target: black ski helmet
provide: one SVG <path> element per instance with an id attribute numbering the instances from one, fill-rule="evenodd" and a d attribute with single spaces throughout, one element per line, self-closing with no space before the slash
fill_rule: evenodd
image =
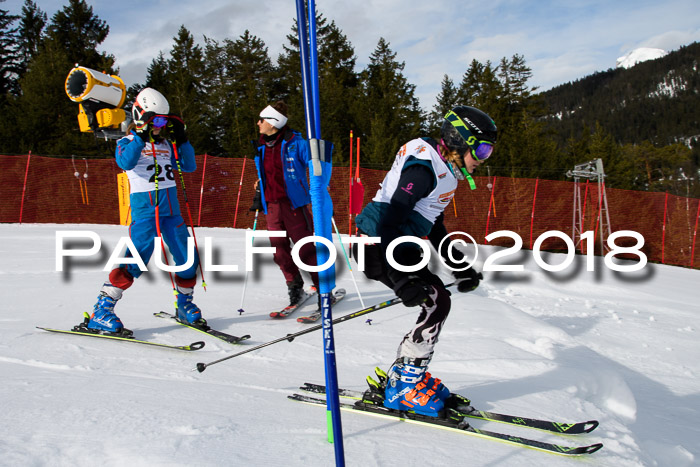
<path id="1" fill-rule="evenodd" d="M 470 147 L 469 143 L 473 144 L 479 141 L 485 141 L 495 144 L 497 139 L 497 128 L 492 118 L 482 111 L 476 108 L 468 106 L 456 106 L 447 114 L 441 128 L 441 138 L 448 149 L 456 151 L 462 157 Z M 466 127 L 467 132 L 460 133 L 458 127 Z M 468 132 L 474 137 L 474 140 L 468 142 L 469 137 Z"/>

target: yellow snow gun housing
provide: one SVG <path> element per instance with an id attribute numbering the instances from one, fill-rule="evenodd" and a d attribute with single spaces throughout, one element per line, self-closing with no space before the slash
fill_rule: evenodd
<path id="1" fill-rule="evenodd" d="M 124 135 L 125 131 L 126 112 L 121 108 L 126 98 L 126 88 L 123 81 L 117 75 L 108 75 L 85 67 L 75 66 L 67 76 L 65 83 L 65 89 L 68 96 L 73 102 L 79 103 L 78 121 L 81 132 L 92 132 L 96 134 L 100 133 L 106 137 L 119 137 Z"/>

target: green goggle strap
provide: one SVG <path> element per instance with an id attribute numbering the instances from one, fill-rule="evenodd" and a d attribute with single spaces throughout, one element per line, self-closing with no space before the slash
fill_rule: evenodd
<path id="1" fill-rule="evenodd" d="M 475 190 L 477 188 L 475 182 L 471 176 L 464 167 L 460 168 L 460 169 L 465 178 L 469 184 L 471 190 Z"/>

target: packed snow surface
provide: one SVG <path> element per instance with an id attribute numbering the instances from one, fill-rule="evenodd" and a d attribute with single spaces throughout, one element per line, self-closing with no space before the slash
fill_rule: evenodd
<path id="1" fill-rule="evenodd" d="M 210 362 L 306 328 L 293 318 L 316 308 L 311 303 L 287 320 L 271 320 L 268 315 L 286 304 L 287 292 L 282 275 L 269 255 L 263 255 L 249 275 L 241 314 L 241 300 L 245 282 L 243 251 L 247 244 L 244 230 L 199 228 L 197 234 L 200 246 L 211 236 L 216 265 L 238 265 L 242 272 L 205 272 L 208 288 L 196 287 L 195 300 L 213 327 L 234 334 L 250 334 L 252 339 L 236 347 L 153 316 L 153 312 L 172 309 L 172 288 L 167 274 L 152 267 L 126 292 L 115 311 L 137 337 L 174 345 L 205 340 L 203 350 L 187 352 L 39 331 L 35 326 L 69 329 L 91 310 L 106 273 L 103 268 L 119 238 L 128 234 L 125 227 L 97 225 L 16 225 L 0 224 L 0 280 L 3 302 L 0 317 L 0 393 L 4 428 L 0 441 L 0 466 L 37 466 L 324 466 L 335 465 L 334 448 L 327 440 L 325 410 L 286 399 L 303 382 L 324 383 L 322 333 L 314 332 L 213 365 L 201 374 L 193 370 L 197 362 Z M 600 426 L 590 435 L 562 436 L 502 424 L 473 421 L 473 426 L 568 445 L 602 442 L 605 447 L 582 462 L 598 466 L 687 466 L 700 464 L 700 340 L 699 271 L 650 263 L 637 273 L 614 273 L 597 260 L 594 272 L 587 272 L 582 256 L 568 270 L 550 274 L 536 264 L 529 250 L 502 260 L 525 265 L 524 272 L 486 272 L 481 287 L 468 295 L 454 292 L 450 316 L 441 335 L 430 370 L 453 391 L 470 397 L 478 408 L 565 422 L 600 420 Z M 512 466 L 570 466 L 579 460 L 445 431 L 344 412 L 342 416 L 346 462 L 349 466 L 505 465 Z M 376 365 L 388 370 L 399 342 L 417 317 L 417 309 L 398 305 L 335 326 L 338 379 L 341 387 L 361 390 Z M 65 259 L 63 272 L 56 272 L 56 235 L 56 231 L 95 231 L 102 240 L 102 250 L 95 257 Z M 349 295 L 332 310 L 335 317 L 362 309 L 352 278 L 341 252 L 337 260 L 338 283 Z M 370 306 L 393 296 L 383 285 L 366 281 L 353 262 L 353 273 L 365 303 Z M 480 265 L 498 249 L 480 245 Z M 561 255 L 541 255 L 551 265 L 562 263 Z M 83 240 L 72 247 L 88 248 Z"/>

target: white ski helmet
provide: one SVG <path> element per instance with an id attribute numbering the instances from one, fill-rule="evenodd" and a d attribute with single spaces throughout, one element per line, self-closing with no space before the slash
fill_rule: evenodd
<path id="1" fill-rule="evenodd" d="M 138 94 L 132 107 L 132 117 L 135 123 L 136 122 L 140 121 L 144 113 L 151 112 L 162 115 L 165 115 L 169 113 L 169 104 L 166 98 L 157 90 L 150 88 L 144 88 Z"/>

